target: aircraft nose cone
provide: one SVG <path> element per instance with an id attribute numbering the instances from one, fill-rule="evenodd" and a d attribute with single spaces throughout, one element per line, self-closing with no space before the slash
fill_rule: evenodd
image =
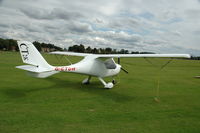
<path id="1" fill-rule="evenodd" d="M 117 67 L 121 68 L 121 65 L 117 64 Z"/>

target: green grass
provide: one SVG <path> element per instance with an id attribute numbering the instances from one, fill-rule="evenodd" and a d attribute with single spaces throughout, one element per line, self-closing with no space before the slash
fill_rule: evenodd
<path id="1" fill-rule="evenodd" d="M 96 133 L 124 133 L 128 132 L 135 133 L 200 133 L 200 79 L 192 78 L 200 73 L 200 62 L 188 60 L 174 60 L 165 68 L 161 71 L 160 80 L 160 102 L 155 102 L 153 98 L 157 95 L 156 91 L 158 72 L 158 67 L 154 67 L 143 59 L 135 58 L 129 58 L 121 59 L 122 66 L 129 71 L 128 75 L 123 72 L 120 73 L 120 83 L 110 90 L 104 89 L 101 83 L 94 77 L 90 85 L 82 85 L 81 82 L 86 76 L 69 73 L 60 73 L 45 79 L 39 79 L 27 76 L 25 72 L 14 67 L 23 64 L 19 53 L 15 52 L 0 52 L 0 133 L 12 133 L 16 132 L 25 133 L 53 133 L 57 132 L 66 133 L 82 133 L 87 132 Z M 50 64 L 57 64 L 59 63 L 55 56 L 45 54 L 44 56 Z M 167 59 L 151 59 L 153 63 L 158 66 L 167 61 Z M 74 62 L 81 59 L 77 57 L 68 57 Z M 112 78 L 106 78 L 106 81 L 110 81 Z M 62 65 L 65 60 L 61 58 Z M 118 77 L 115 78 L 119 81 Z"/>

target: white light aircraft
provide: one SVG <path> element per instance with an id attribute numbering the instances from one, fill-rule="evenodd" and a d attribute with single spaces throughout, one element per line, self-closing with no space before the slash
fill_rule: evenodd
<path id="1" fill-rule="evenodd" d="M 28 65 L 16 66 L 16 68 L 22 69 L 28 71 L 28 74 L 35 77 L 41 78 L 45 78 L 50 76 L 59 72 L 69 72 L 82 74 L 87 75 L 89 77 L 82 81 L 83 84 L 89 84 L 90 82 L 91 77 L 97 77 L 101 82 L 104 86 L 104 88 L 108 88 L 108 89 L 113 87 L 115 82 L 114 79 L 112 82 L 106 83 L 102 78 L 116 75 L 122 70 L 128 73 L 128 72 L 121 67 L 120 62 L 120 58 L 125 57 L 159 57 L 180 58 L 190 58 L 190 54 L 93 54 L 85 53 L 63 52 L 51 52 L 51 54 L 63 55 L 80 56 L 84 57 L 84 59 L 79 62 L 75 64 L 72 64 L 68 66 L 53 66 L 47 63 L 46 61 L 35 47 L 31 42 L 23 41 L 18 41 L 18 45 L 23 62 L 30 65 Z M 113 58 L 118 58 L 118 63 L 115 62 Z M 106 60 L 102 60 L 102 58 L 107 58 Z"/>

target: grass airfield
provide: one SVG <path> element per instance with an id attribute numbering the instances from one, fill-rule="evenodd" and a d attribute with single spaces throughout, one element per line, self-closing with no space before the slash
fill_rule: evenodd
<path id="1" fill-rule="evenodd" d="M 42 133 L 46 132 L 51 133 L 82 133 L 86 132 L 97 133 L 129 133 L 127 132 L 136 133 L 200 133 L 200 79 L 192 78 L 200 74 L 200 61 L 182 60 L 175 59 L 161 71 L 160 76 L 159 102 L 156 102 L 154 99 L 157 94 L 157 83 L 159 67 L 169 59 L 149 59 L 157 66 L 153 66 L 142 58 L 122 58 L 121 61 L 122 66 L 129 71 L 128 75 L 122 71 L 116 79 L 118 83 L 115 87 L 109 90 L 103 88 L 103 85 L 94 77 L 90 85 L 82 85 L 81 82 L 87 76 L 70 73 L 60 73 L 45 79 L 39 79 L 27 76 L 23 70 L 16 69 L 15 66 L 19 65 L 23 65 L 20 55 L 16 52 L 0 52 L 0 133 L 13 133 L 17 132 L 24 133 Z M 56 65 L 63 65 L 67 64 L 64 58 L 59 60 L 53 55 L 44 54 L 45 59 L 51 64 Z M 68 57 L 73 63 L 81 59 L 77 57 Z M 111 81 L 111 78 L 105 78 L 106 82 Z"/>

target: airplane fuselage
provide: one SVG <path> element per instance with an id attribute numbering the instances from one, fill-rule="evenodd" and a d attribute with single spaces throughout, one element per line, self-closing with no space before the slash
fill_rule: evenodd
<path id="1" fill-rule="evenodd" d="M 70 72 L 82 74 L 89 75 L 97 77 L 107 77 L 116 75 L 120 72 L 121 68 L 121 65 L 115 63 L 116 67 L 117 68 L 111 69 L 106 68 L 105 62 L 100 59 L 89 59 L 85 58 L 79 62 L 78 63 L 67 66 L 59 66 L 54 68 L 55 71 L 57 71 Z"/>

